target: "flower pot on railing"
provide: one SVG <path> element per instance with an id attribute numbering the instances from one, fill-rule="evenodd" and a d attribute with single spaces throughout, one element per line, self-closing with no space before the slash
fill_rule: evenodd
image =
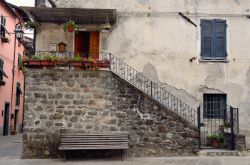
<path id="1" fill-rule="evenodd" d="M 98 67 L 103 68 L 109 68 L 110 66 L 110 61 L 105 60 L 103 61 L 98 61 Z"/>
<path id="2" fill-rule="evenodd" d="M 41 61 L 39 60 L 27 60 L 27 65 L 34 66 L 41 66 Z"/>
<path id="3" fill-rule="evenodd" d="M 70 61 L 70 66 L 77 68 L 79 68 L 83 67 L 83 62 L 81 61 Z"/>
<path id="4" fill-rule="evenodd" d="M 42 60 L 41 63 L 42 66 L 54 66 L 55 64 L 55 62 L 53 61 L 46 60 Z"/>

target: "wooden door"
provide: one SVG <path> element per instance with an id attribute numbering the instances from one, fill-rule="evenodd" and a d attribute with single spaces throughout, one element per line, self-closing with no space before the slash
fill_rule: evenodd
<path id="1" fill-rule="evenodd" d="M 84 40 L 81 34 L 82 33 L 78 33 L 76 34 L 75 35 L 75 57 L 77 55 L 81 55 L 81 51 L 82 53 L 83 51 Z"/>
<path id="2" fill-rule="evenodd" d="M 90 32 L 90 49 L 89 47 L 90 53 L 90 58 L 97 59 L 99 59 L 99 32 Z"/>

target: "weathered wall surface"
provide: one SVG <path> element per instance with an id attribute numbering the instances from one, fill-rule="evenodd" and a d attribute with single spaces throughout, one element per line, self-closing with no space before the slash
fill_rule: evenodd
<path id="1" fill-rule="evenodd" d="M 26 69 L 26 84 L 25 107 L 23 145 L 23 156 L 26 158 L 38 158 L 59 157 L 60 155 L 57 149 L 60 139 L 60 134 L 67 132 L 86 132 L 107 133 L 124 132 L 129 134 L 129 150 L 125 153 L 129 156 L 158 156 L 181 155 L 193 155 L 198 144 L 197 135 L 197 131 L 179 118 L 167 110 L 162 108 L 153 101 L 136 89 L 108 71 L 90 71 L 64 70 L 44 70 Z"/>
<path id="2" fill-rule="evenodd" d="M 250 88 L 249 84 L 250 76 L 250 58 L 249 54 L 250 26 L 250 20 L 245 16 L 250 14 L 250 0 L 156 0 L 125 0 L 121 1 L 99 0 L 53 0 L 58 7 L 107 8 L 112 8 L 117 9 L 118 15 L 117 23 L 113 28 L 111 32 L 105 35 L 101 34 L 101 40 L 102 42 L 100 50 L 104 49 L 123 59 L 127 63 L 138 70 L 144 72 L 147 76 L 160 83 L 175 95 L 195 108 L 198 102 L 202 101 L 203 93 L 226 93 L 228 104 L 240 108 L 240 126 L 241 130 L 250 135 L 249 119 L 250 115 Z M 227 22 L 227 44 L 228 62 L 200 62 L 200 19 L 225 19 Z M 177 14 L 177 12 L 182 12 L 188 16 L 198 26 L 195 27 Z M 193 62 L 188 61 L 193 57 L 196 58 Z"/>

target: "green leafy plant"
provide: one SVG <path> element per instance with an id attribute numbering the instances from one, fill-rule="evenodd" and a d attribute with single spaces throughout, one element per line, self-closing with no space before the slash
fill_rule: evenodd
<path id="1" fill-rule="evenodd" d="M 89 59 L 88 57 L 87 62 L 93 63 L 94 61 L 94 59 L 90 58 Z"/>
<path id="2" fill-rule="evenodd" d="M 232 127 L 231 126 L 230 123 L 226 122 L 223 126 L 223 127 L 228 128 Z"/>
<path id="3" fill-rule="evenodd" d="M 39 54 L 34 54 L 36 55 L 31 55 L 31 60 L 43 60 L 42 56 Z"/>
<path id="4" fill-rule="evenodd" d="M 69 21 L 65 23 L 64 22 L 63 28 L 64 32 L 68 31 L 69 32 L 73 32 L 74 31 L 78 32 L 79 28 L 79 26 L 73 21 L 71 20 Z"/>
<path id="5" fill-rule="evenodd" d="M 81 59 L 80 55 L 78 55 L 74 57 L 73 60 L 75 62 L 81 62 L 82 61 L 82 57 Z"/>
<path id="6" fill-rule="evenodd" d="M 58 57 L 54 55 L 47 55 L 43 57 L 43 60 L 50 61 L 54 61 L 58 60 Z"/>
<path id="7" fill-rule="evenodd" d="M 104 23 L 106 24 L 100 24 L 99 26 L 100 30 L 110 30 L 112 26 L 108 23 Z"/>
<path id="8" fill-rule="evenodd" d="M 221 134 L 211 134 L 213 135 L 209 135 L 208 138 L 210 141 L 217 140 L 221 143 L 224 143 L 224 136 Z"/>
<path id="9" fill-rule="evenodd" d="M 24 24 L 24 26 L 26 29 L 30 29 L 35 28 L 39 25 L 35 23 L 29 20 L 30 21 L 26 21 Z"/>

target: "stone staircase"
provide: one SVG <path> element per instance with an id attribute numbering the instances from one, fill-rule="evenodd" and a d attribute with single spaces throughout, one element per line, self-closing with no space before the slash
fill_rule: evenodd
<path id="1" fill-rule="evenodd" d="M 144 93 L 150 97 L 169 110 L 173 112 L 189 123 L 196 127 L 197 125 L 197 110 L 187 104 L 169 92 L 167 90 L 151 80 L 140 72 L 139 72 L 118 58 L 114 56 L 110 53 L 108 53 L 102 56 L 106 56 L 108 57 L 106 58 L 110 60 L 110 71 L 112 72 L 124 80 L 128 83 Z"/>

